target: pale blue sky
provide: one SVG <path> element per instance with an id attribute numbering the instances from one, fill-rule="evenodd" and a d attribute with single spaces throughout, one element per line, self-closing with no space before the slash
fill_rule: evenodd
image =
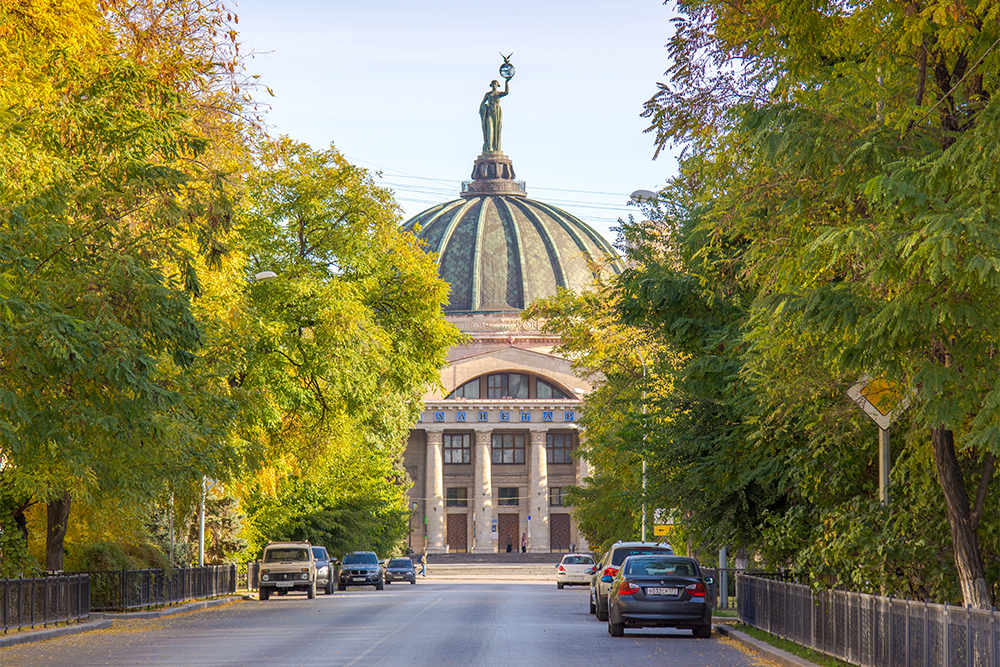
<path id="1" fill-rule="evenodd" d="M 640 115 L 644 101 L 651 97 L 669 64 L 664 46 L 670 36 L 672 11 L 659 0 L 509 0 L 505 2 L 365 0 L 240 0 L 237 8 L 243 49 L 256 51 L 247 68 L 275 92 L 267 118 L 272 130 L 321 149 L 332 142 L 354 163 L 383 171 L 382 183 L 395 190 L 406 219 L 435 203 L 457 198 L 461 181 L 468 178 L 483 141 L 477 107 L 502 63 L 500 52 L 511 56 L 517 72 L 503 101 L 502 150 L 512 159 L 518 178 L 526 181 L 528 196 L 560 207 L 584 219 L 613 241 L 610 229 L 617 219 L 639 210 L 625 205 L 634 189 L 658 189 L 677 169 L 671 154 L 653 161 L 652 135 L 642 133 L 648 124 Z"/>

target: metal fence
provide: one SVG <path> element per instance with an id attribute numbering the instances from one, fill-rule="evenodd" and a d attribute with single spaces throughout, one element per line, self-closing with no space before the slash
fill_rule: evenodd
<path id="1" fill-rule="evenodd" d="M 715 609 L 737 610 L 736 580 L 737 574 L 743 574 L 782 581 L 790 581 L 791 575 L 786 571 L 774 571 L 752 570 L 728 568 L 724 569 L 704 566 L 700 566 L 705 577 L 713 577 L 715 584 L 711 587 L 715 600 Z"/>
<path id="2" fill-rule="evenodd" d="M 898 599 L 843 591 L 814 591 L 807 586 L 749 576 L 739 575 L 737 581 L 739 621 L 847 662 L 865 667 L 1000 667 L 1000 617 L 992 610 L 982 610 Z"/>
<path id="3" fill-rule="evenodd" d="M 5 635 L 10 629 L 17 630 L 27 627 L 32 628 L 39 624 L 45 627 L 51 623 L 78 621 L 90 617 L 90 579 L 88 574 L 57 575 L 34 578 L 0 579 L 0 621 Z"/>
<path id="4" fill-rule="evenodd" d="M 251 591 L 259 589 L 259 580 L 260 562 L 257 562 L 237 564 L 237 589 Z"/>
<path id="5" fill-rule="evenodd" d="M 235 593 L 237 589 L 237 567 L 232 564 L 188 568 L 178 568 L 167 571 L 156 569 L 91 572 L 91 609 L 103 611 L 122 611 L 163 606 L 193 599 L 214 597 Z"/>

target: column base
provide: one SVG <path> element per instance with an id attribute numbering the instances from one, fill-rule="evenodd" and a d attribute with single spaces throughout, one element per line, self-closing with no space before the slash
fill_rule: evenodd
<path id="1" fill-rule="evenodd" d="M 491 546 L 480 546 L 478 545 L 472 549 L 472 554 L 482 554 L 495 553 L 496 551 L 495 547 Z"/>

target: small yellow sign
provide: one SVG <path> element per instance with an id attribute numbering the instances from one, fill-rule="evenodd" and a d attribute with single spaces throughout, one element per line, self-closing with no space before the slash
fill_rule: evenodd
<path id="1" fill-rule="evenodd" d="M 674 527 L 674 525 L 670 524 L 654 524 L 653 528 L 653 532 L 654 536 L 666 536 L 670 534 Z"/>
<path id="2" fill-rule="evenodd" d="M 876 379 L 867 384 L 861 391 L 861 395 L 882 415 L 889 415 L 893 409 L 899 402 L 901 396 L 897 384 L 885 381 L 886 380 Z"/>

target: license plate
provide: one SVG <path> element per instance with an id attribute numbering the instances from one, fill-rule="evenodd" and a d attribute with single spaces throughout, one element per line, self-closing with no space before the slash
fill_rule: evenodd
<path id="1" fill-rule="evenodd" d="M 353 577 L 352 580 L 355 581 L 365 581 L 366 578 L 364 577 Z"/>
<path id="2" fill-rule="evenodd" d="M 678 595 L 680 589 L 672 587 L 648 587 L 646 590 L 647 595 L 674 596 Z"/>
<path id="3" fill-rule="evenodd" d="M 274 585 L 279 588 L 289 588 L 293 586 L 293 582 L 278 582 Z"/>

